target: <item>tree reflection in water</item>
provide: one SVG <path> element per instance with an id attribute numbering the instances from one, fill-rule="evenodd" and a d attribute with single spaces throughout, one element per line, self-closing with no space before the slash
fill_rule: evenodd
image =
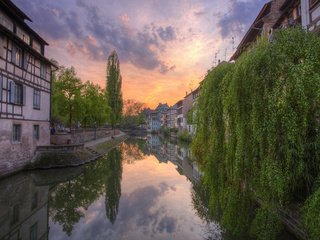
<path id="1" fill-rule="evenodd" d="M 53 187 L 49 198 L 50 216 L 54 223 L 59 223 L 62 227 L 64 232 L 69 236 L 71 236 L 74 225 L 79 222 L 90 205 L 106 192 L 106 214 L 110 221 L 114 223 L 118 209 L 121 192 L 122 162 L 122 156 L 121 149 L 116 148 L 111 151 L 102 159 L 92 164 L 86 166 L 83 172 L 75 178 L 63 183 L 61 183 Z"/>
<path id="2" fill-rule="evenodd" d="M 121 190 L 122 168 L 122 149 L 116 148 L 114 149 L 108 153 L 106 161 L 107 166 L 109 170 L 109 173 L 106 178 L 105 185 L 105 203 L 106 215 L 112 224 L 114 224 L 118 213 L 120 197 L 121 197 Z"/>

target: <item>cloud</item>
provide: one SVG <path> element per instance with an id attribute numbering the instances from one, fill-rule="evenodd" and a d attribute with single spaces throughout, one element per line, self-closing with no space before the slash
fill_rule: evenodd
<path id="1" fill-rule="evenodd" d="M 170 67 L 163 63 L 162 63 L 160 67 L 159 73 L 160 72 L 161 74 L 165 74 L 170 71 L 174 71 L 176 68 L 176 66 L 174 65 Z"/>
<path id="2" fill-rule="evenodd" d="M 194 13 L 193 13 L 196 17 L 200 17 L 206 15 L 207 15 L 207 11 L 203 10 L 199 10 L 201 11 L 194 11 Z"/>
<path id="3" fill-rule="evenodd" d="M 160 26 L 157 30 L 157 32 L 160 38 L 164 41 L 172 41 L 176 39 L 176 34 L 174 28 L 171 26 L 169 26 L 165 28 L 161 27 Z"/>
<path id="4" fill-rule="evenodd" d="M 76 12 L 72 11 L 70 11 L 68 15 L 66 15 L 64 19 L 66 24 L 69 28 L 69 30 L 73 33 L 75 37 L 80 38 L 83 36 L 83 31 L 81 25 L 79 23 L 79 18 Z"/>
<path id="5" fill-rule="evenodd" d="M 229 12 L 224 15 L 220 13 L 214 16 L 220 16 L 220 20 L 218 22 L 218 26 L 220 29 L 221 37 L 226 38 L 232 36 L 242 36 L 244 33 L 252 23 L 254 19 L 257 15 L 262 6 L 266 1 L 264 0 L 253 0 L 247 1 L 231 0 L 230 5 Z"/>
<path id="6" fill-rule="evenodd" d="M 43 35 L 52 39 L 65 39 L 69 37 L 69 32 L 63 21 L 59 21 L 60 17 L 65 17 L 65 12 L 58 8 L 50 7 L 38 0 L 33 1 L 15 0 L 14 2 L 25 12 L 30 16 L 34 23 L 29 23 L 36 29 Z"/>
<path id="7" fill-rule="evenodd" d="M 98 45 L 94 48 L 100 48 L 100 50 L 94 49 L 91 45 L 87 43 L 83 46 L 92 58 L 98 60 L 105 60 L 106 57 L 112 49 L 116 49 L 122 62 L 129 62 L 138 68 L 150 70 L 158 69 L 159 72 L 163 74 L 167 73 L 173 67 L 169 67 L 159 58 L 159 53 L 165 50 L 164 42 L 176 40 L 176 34 L 174 29 L 172 26 L 162 27 L 157 27 L 153 24 L 146 25 L 142 30 L 138 31 L 129 28 L 128 26 L 119 24 L 110 19 L 104 19 L 100 16 L 99 9 L 95 6 L 88 5 L 84 0 L 77 0 L 77 5 L 85 10 L 88 18 L 87 20 L 86 27 L 88 32 L 97 39 Z M 97 50 L 101 54 L 97 54 Z"/>

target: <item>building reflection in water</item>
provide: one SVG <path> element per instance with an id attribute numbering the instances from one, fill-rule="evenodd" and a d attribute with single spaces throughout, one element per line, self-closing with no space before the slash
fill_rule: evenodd
<path id="1" fill-rule="evenodd" d="M 0 239 L 17 239 L 22 240 L 27 239 L 29 240 L 48 239 L 48 196 L 50 187 L 47 185 L 42 186 L 40 185 L 36 185 L 32 177 L 32 174 L 20 174 L 0 181 Z"/>
<path id="2" fill-rule="evenodd" d="M 167 163 L 168 161 L 172 163 L 177 167 L 177 171 L 182 175 L 186 176 L 187 179 L 194 183 L 199 182 L 201 178 L 202 174 L 199 169 L 197 162 L 191 160 L 191 149 L 187 146 L 181 146 L 176 143 L 168 141 L 163 142 L 159 136 L 160 135 L 148 135 L 147 140 L 149 154 L 154 155 L 160 162 Z"/>

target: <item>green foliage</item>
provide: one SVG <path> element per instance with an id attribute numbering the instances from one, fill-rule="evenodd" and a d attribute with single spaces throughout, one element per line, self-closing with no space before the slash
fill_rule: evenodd
<path id="1" fill-rule="evenodd" d="M 305 205 L 303 209 L 304 214 L 304 218 L 305 228 L 306 228 L 308 233 L 309 233 L 309 238 L 314 240 L 319 239 L 320 233 L 320 205 L 320 188 L 318 188 L 318 189 L 314 194 L 310 196 Z"/>
<path id="2" fill-rule="evenodd" d="M 265 39 L 260 39 L 256 45 L 240 57 L 235 64 L 222 64 L 208 72 L 203 84 L 198 102 L 196 123 L 197 130 L 193 145 L 193 153 L 202 163 L 206 178 L 211 190 L 211 205 L 213 209 L 221 209 L 223 213 L 222 219 L 225 226 L 233 226 L 232 219 L 225 217 L 233 205 L 227 204 L 231 199 L 227 197 L 230 193 L 238 195 L 249 190 L 254 194 L 253 199 L 260 199 L 263 203 L 263 208 L 257 211 L 254 221 L 253 234 L 258 233 L 258 239 L 275 239 L 279 230 L 279 221 L 274 206 L 285 208 L 298 200 L 301 195 L 309 196 L 314 188 L 315 179 L 319 177 L 320 155 L 319 150 L 320 142 L 319 129 L 320 107 L 320 38 L 299 28 L 276 31 L 272 44 Z M 317 206 L 319 198 L 307 201 L 308 206 Z M 310 219 L 310 212 L 306 206 L 305 219 Z M 320 216 L 313 216 L 319 223 Z M 261 228 L 262 222 L 267 225 Z"/>
<path id="3" fill-rule="evenodd" d="M 256 216 L 252 224 L 251 233 L 254 236 L 258 239 L 265 240 L 273 239 L 277 239 L 278 232 L 280 232 L 281 228 L 281 222 L 280 218 L 276 209 L 263 206 L 263 207 L 257 210 Z"/>
<path id="4" fill-rule="evenodd" d="M 172 133 L 176 133 L 174 134 L 178 133 L 179 129 L 178 131 L 178 128 L 170 128 L 170 132 Z"/>
<path id="5" fill-rule="evenodd" d="M 162 127 L 160 130 L 160 133 L 164 135 L 166 137 L 170 136 L 170 129 Z"/>
<path id="6" fill-rule="evenodd" d="M 116 51 L 113 51 L 109 57 L 108 59 L 107 68 L 107 72 L 106 93 L 107 97 L 108 101 L 107 101 L 112 111 L 110 117 L 111 125 L 114 127 L 115 124 L 120 122 L 122 116 L 122 112 L 123 104 L 121 87 L 122 83 L 122 79 L 120 71 L 120 65 L 118 57 Z"/>
<path id="7" fill-rule="evenodd" d="M 182 131 L 178 133 L 178 139 L 181 141 L 186 142 L 190 142 L 188 143 L 192 142 L 192 136 L 187 132 L 189 131 Z"/>
<path id="8" fill-rule="evenodd" d="M 140 102 L 138 102 L 132 99 L 127 99 L 129 100 L 125 100 L 123 106 L 124 113 L 122 118 L 121 125 L 124 127 L 131 127 L 138 126 L 144 124 L 145 124 L 145 117 L 143 111 L 145 104 Z"/>
<path id="9" fill-rule="evenodd" d="M 110 113 L 110 109 L 108 105 L 106 104 L 107 100 L 103 89 L 99 86 L 87 81 L 83 86 L 82 96 L 83 100 L 83 106 L 84 110 L 83 113 L 82 120 L 84 127 L 89 126 L 93 126 L 95 125 L 100 126 L 104 124 L 108 121 Z"/>
<path id="10" fill-rule="evenodd" d="M 195 118 L 194 114 L 195 116 L 194 111 L 194 107 L 190 109 L 187 114 L 187 123 L 190 124 L 194 124 L 194 116 Z"/>
<path id="11" fill-rule="evenodd" d="M 69 68 L 64 68 L 62 67 L 56 76 L 54 76 L 52 86 L 53 95 L 52 98 L 52 110 L 53 118 L 65 123 L 68 123 L 70 127 L 75 120 L 76 119 L 80 119 L 83 110 L 82 105 L 81 92 L 82 88 L 82 84 L 80 79 L 76 75 L 75 69 L 73 67 Z"/>
<path id="12" fill-rule="evenodd" d="M 69 236 L 71 236 L 74 225 L 79 222 L 81 218 L 85 217 L 85 212 L 93 202 L 97 200 L 100 196 L 105 194 L 106 216 L 113 224 L 118 212 L 118 208 L 121 195 L 122 162 L 122 149 L 113 149 L 102 159 L 92 164 L 86 166 L 83 172 L 75 178 L 66 182 L 57 184 L 56 186 L 51 189 L 51 194 L 49 200 L 49 213 L 54 223 L 59 223 L 62 227 L 64 232 Z"/>
<path id="13" fill-rule="evenodd" d="M 53 91 L 52 98 L 52 112 L 53 120 L 59 122 L 70 125 L 70 127 L 80 121 L 84 127 L 96 125 L 99 126 L 105 124 L 109 117 L 110 110 L 106 102 L 106 97 L 103 90 L 97 85 L 95 85 L 89 81 L 83 84 L 77 76 L 73 67 L 67 68 L 62 67 L 57 74 L 53 76 L 52 91 Z"/>
<path id="14" fill-rule="evenodd" d="M 114 224 L 115 223 L 119 208 L 119 203 L 121 195 L 121 190 L 122 168 L 122 152 L 120 149 L 116 148 L 110 151 L 107 156 L 106 163 L 110 172 L 110 174 L 106 177 L 105 188 L 105 192 L 106 194 L 105 199 L 105 203 L 106 215 L 112 224 Z"/>

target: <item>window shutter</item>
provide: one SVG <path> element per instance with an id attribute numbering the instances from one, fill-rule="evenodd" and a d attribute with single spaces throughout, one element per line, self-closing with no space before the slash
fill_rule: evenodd
<path id="1" fill-rule="evenodd" d="M 2 96 L 3 92 L 2 94 L 3 90 L 3 80 L 1 75 L 0 78 L 0 103 L 2 100 Z"/>
<path id="2" fill-rule="evenodd" d="M 22 101 L 23 105 L 26 105 L 26 87 L 27 86 L 23 85 L 22 90 Z"/>
<path id="3" fill-rule="evenodd" d="M 4 57 L 4 37 L 2 36 L 0 36 L 0 57 Z"/>
<path id="4" fill-rule="evenodd" d="M 9 103 L 14 103 L 15 86 L 14 82 L 12 81 L 10 81 L 9 84 Z"/>
<path id="5" fill-rule="evenodd" d="M 23 63 L 23 68 L 27 70 L 28 68 L 28 54 L 25 50 L 24 54 Z"/>
<path id="6" fill-rule="evenodd" d="M 15 46 L 12 46 L 12 57 L 11 61 L 14 63 L 16 63 L 16 50 Z"/>

